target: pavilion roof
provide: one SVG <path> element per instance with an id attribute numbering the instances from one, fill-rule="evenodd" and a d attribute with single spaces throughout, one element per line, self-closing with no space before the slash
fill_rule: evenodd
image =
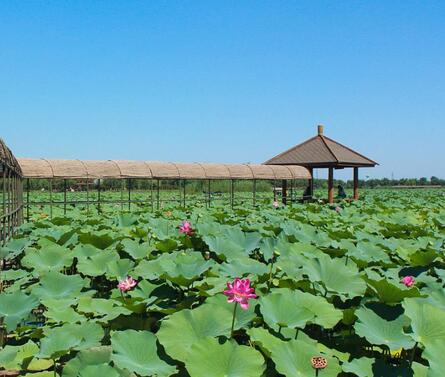
<path id="1" fill-rule="evenodd" d="M 346 146 L 323 135 L 323 126 L 318 126 L 318 135 L 281 153 L 265 162 L 266 165 L 299 165 L 307 167 L 372 167 L 379 164 Z"/>

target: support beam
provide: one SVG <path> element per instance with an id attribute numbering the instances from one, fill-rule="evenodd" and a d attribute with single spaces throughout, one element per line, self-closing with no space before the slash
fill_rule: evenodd
<path id="1" fill-rule="evenodd" d="M 334 186 L 333 184 L 334 168 L 332 167 L 329 168 L 328 177 L 328 201 L 330 204 L 334 203 Z"/>
<path id="2" fill-rule="evenodd" d="M 353 170 L 353 180 L 354 184 L 353 195 L 354 200 L 358 200 L 359 198 L 359 183 L 358 185 L 359 178 L 358 167 L 354 167 Z"/>
<path id="3" fill-rule="evenodd" d="M 287 180 L 283 179 L 285 180 L 282 180 L 282 204 L 285 205 L 287 204 Z"/>

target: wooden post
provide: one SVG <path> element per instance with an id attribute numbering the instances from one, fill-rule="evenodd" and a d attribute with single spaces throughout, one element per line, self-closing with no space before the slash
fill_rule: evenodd
<path id="1" fill-rule="evenodd" d="M 64 208 L 64 215 L 66 215 L 67 209 L 67 181 L 68 180 L 64 179 Z"/>
<path id="2" fill-rule="evenodd" d="M 353 179 L 354 185 L 353 196 L 354 200 L 358 200 L 359 198 L 359 190 L 358 179 L 359 181 L 358 167 L 354 167 L 353 170 Z"/>
<path id="3" fill-rule="evenodd" d="M 97 187 L 98 199 L 97 204 L 98 213 L 101 213 L 101 180 L 99 177 Z"/>
<path id="4" fill-rule="evenodd" d="M 235 180 L 231 179 L 230 184 L 230 197 L 231 209 L 233 209 L 234 205 L 234 181 Z"/>
<path id="5" fill-rule="evenodd" d="M 87 200 L 86 198 L 87 204 L 87 217 L 89 214 L 89 201 L 90 203 L 89 196 L 89 180 L 87 177 L 86 182 L 86 194 Z"/>
<path id="6" fill-rule="evenodd" d="M 333 167 L 329 167 L 328 182 L 328 201 L 330 204 L 334 203 L 334 192 L 333 177 L 334 169 Z"/>
<path id="7" fill-rule="evenodd" d="M 287 180 L 285 179 L 283 180 L 282 181 L 282 204 L 285 205 L 287 204 Z"/>
<path id="8" fill-rule="evenodd" d="M 157 210 L 161 209 L 160 208 L 160 181 L 161 180 L 157 179 Z"/>
<path id="9" fill-rule="evenodd" d="M 131 186 L 132 182 L 130 178 L 127 180 L 128 192 L 128 211 L 131 211 Z"/>
<path id="10" fill-rule="evenodd" d="M 53 192 L 52 179 L 49 179 L 49 183 L 50 197 L 50 219 L 54 218 L 53 217 L 53 201 L 52 196 Z"/>
<path id="11" fill-rule="evenodd" d="M 313 173 L 314 175 L 314 169 L 312 168 L 308 169 L 310 170 L 311 178 L 308 183 L 310 187 L 310 198 L 312 199 L 314 195 L 314 178 Z"/>
<path id="12" fill-rule="evenodd" d="M 253 181 L 253 205 L 255 208 L 256 204 L 256 194 L 257 182 L 255 178 Z"/>
<path id="13" fill-rule="evenodd" d="M 185 209 L 186 205 L 186 179 L 183 179 L 182 184 L 183 182 L 183 206 Z"/>
<path id="14" fill-rule="evenodd" d="M 211 204 L 211 181 L 209 178 L 208 183 L 208 205 L 210 208 Z"/>
<path id="15" fill-rule="evenodd" d="M 30 196 L 30 182 L 29 178 L 27 178 L 26 183 L 27 190 L 26 195 L 26 200 L 27 204 L 26 209 L 27 210 L 26 215 L 27 220 L 29 223 L 30 215 L 30 202 L 29 204 Z"/>

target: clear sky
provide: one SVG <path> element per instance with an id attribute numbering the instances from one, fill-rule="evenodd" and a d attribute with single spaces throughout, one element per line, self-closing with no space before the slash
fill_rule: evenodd
<path id="1" fill-rule="evenodd" d="M 98 159 L 131 159 L 214 162 L 261 162 L 315 134 L 317 123 L 323 123 L 327 135 L 378 161 L 382 165 L 362 173 L 374 177 L 445 177 L 445 1 L 157 1 L 0 1 L 0 135 L 18 156 L 33 157 Z"/>

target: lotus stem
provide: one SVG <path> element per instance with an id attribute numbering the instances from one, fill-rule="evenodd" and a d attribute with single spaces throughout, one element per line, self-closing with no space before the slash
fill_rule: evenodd
<path id="1" fill-rule="evenodd" d="M 237 305 L 238 307 L 238 302 L 235 302 L 233 313 L 232 323 L 231 328 L 231 338 L 233 338 L 234 332 L 234 328 L 236 315 Z"/>

